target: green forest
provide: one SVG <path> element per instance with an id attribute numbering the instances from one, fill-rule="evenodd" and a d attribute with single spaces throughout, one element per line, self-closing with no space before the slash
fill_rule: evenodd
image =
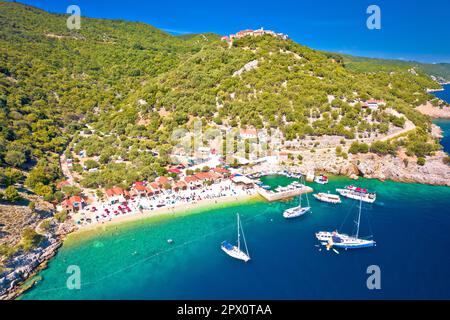
<path id="1" fill-rule="evenodd" d="M 215 34 L 207 34 L 176 37 L 143 23 L 83 18 L 81 30 L 67 30 L 66 15 L 51 14 L 19 3 L 0 2 L 0 183 L 4 188 L 19 182 L 50 201 L 61 197 L 56 191 L 56 183 L 63 179 L 58 156 L 65 153 L 67 158 L 84 150 L 88 157 L 96 157 L 83 168 L 76 162 L 73 170 L 82 176 L 82 187 L 96 188 L 122 184 L 126 186 L 137 180 L 152 179 L 167 172 L 165 168 L 170 162 L 169 155 L 174 143 L 169 137 L 175 128 L 189 128 L 195 118 L 210 126 L 280 128 L 287 140 L 309 136 L 336 135 L 353 140 L 358 133 L 371 132 L 384 133 L 390 125 L 403 126 L 404 121 L 388 115 L 382 110 L 374 112 L 362 108 L 360 103 L 351 106 L 352 101 L 373 99 L 384 100 L 387 108 L 391 108 L 402 114 L 419 128 L 421 134 L 408 136 L 405 142 L 414 153 L 415 139 L 420 136 L 420 143 L 427 142 L 431 121 L 413 109 L 432 98 L 425 89 L 440 87 L 429 76 L 429 70 L 419 68 L 413 73 L 407 68 L 388 69 L 374 62 L 363 68 L 360 61 L 349 62 L 349 57 L 316 51 L 289 40 L 283 40 L 267 36 L 256 38 L 247 37 L 234 42 L 231 48 Z M 252 61 L 258 61 L 257 68 L 236 76 L 236 72 Z M 436 145 L 423 154 L 422 148 L 416 152 L 424 156 L 437 149 Z"/>

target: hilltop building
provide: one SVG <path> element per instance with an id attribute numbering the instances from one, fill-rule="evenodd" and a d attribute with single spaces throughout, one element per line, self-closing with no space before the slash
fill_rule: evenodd
<path id="1" fill-rule="evenodd" d="M 257 30 L 250 30 L 252 29 L 244 30 L 240 31 L 235 34 L 229 35 L 230 36 L 225 36 L 221 38 L 222 41 L 226 41 L 231 46 L 234 40 L 235 39 L 240 39 L 247 36 L 257 37 L 258 36 L 268 35 L 285 40 L 289 39 L 288 35 L 286 35 L 282 33 L 277 33 L 271 30 L 265 30 L 261 28 Z"/>

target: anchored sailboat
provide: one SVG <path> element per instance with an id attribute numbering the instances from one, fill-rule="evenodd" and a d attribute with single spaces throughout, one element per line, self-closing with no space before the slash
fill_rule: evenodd
<path id="1" fill-rule="evenodd" d="M 324 245 L 326 246 L 328 250 L 334 247 L 345 249 L 354 249 L 371 247 L 376 246 L 376 242 L 374 240 L 370 240 L 359 238 L 360 227 L 362 206 L 362 200 L 360 200 L 358 219 L 356 222 L 356 226 L 357 228 L 355 236 L 350 236 L 345 234 L 341 234 L 337 231 L 333 232 L 320 232 L 316 234 L 316 238 Z"/>
<path id="2" fill-rule="evenodd" d="M 250 258 L 243 230 L 239 214 L 237 214 L 237 231 L 238 237 L 237 242 L 237 246 L 234 246 L 227 241 L 222 242 L 221 247 L 224 252 L 233 258 L 247 262 L 251 259 Z M 245 252 L 241 250 L 240 245 L 240 239 L 241 233 L 242 231 L 242 236 L 244 241 L 245 251 Z"/>
<path id="3" fill-rule="evenodd" d="M 302 194 L 300 194 L 299 199 L 299 206 L 288 209 L 285 212 L 284 210 L 283 216 L 284 218 L 289 219 L 296 218 L 302 216 L 308 212 L 312 210 L 311 209 L 309 201 L 308 194 L 306 194 L 307 203 L 307 207 L 302 207 Z"/>

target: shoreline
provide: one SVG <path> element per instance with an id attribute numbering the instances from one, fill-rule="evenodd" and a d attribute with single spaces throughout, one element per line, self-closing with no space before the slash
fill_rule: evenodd
<path id="1" fill-rule="evenodd" d="M 143 211 L 143 213 L 122 217 L 105 222 L 82 227 L 59 238 L 60 244 L 53 254 L 39 264 L 29 275 L 30 276 L 25 279 L 12 290 L 2 297 L 8 299 L 17 299 L 28 290 L 32 289 L 35 283 L 34 279 L 40 272 L 48 267 L 48 263 L 57 255 L 60 248 L 65 245 L 68 246 L 76 245 L 80 243 L 91 239 L 112 230 L 116 231 L 119 228 L 133 228 L 139 223 L 146 223 L 167 220 L 177 217 L 181 217 L 196 214 L 200 214 L 208 210 L 214 210 L 226 207 L 234 206 L 253 201 L 267 201 L 258 194 L 249 194 L 247 195 L 230 196 L 217 199 L 209 199 L 171 207 L 162 208 L 152 211 Z M 384 179 L 374 176 L 362 176 L 362 178 L 370 180 L 389 181 L 400 183 L 414 183 L 427 185 L 446 186 L 442 184 L 427 183 L 423 181 L 418 181 L 414 179 L 401 179 L 390 178 Z M 344 174 L 336 174 L 329 172 L 336 178 L 349 178 L 349 176 Z"/>
<path id="2" fill-rule="evenodd" d="M 109 231 L 111 229 L 116 230 L 119 228 L 135 227 L 138 222 L 147 223 L 151 221 L 162 221 L 162 220 L 202 213 L 210 209 L 214 210 L 226 207 L 233 206 L 254 201 L 266 201 L 259 194 L 242 195 L 225 197 L 217 199 L 209 199 L 182 205 L 171 207 L 162 208 L 152 211 L 143 211 L 143 213 L 122 217 L 106 222 L 82 227 L 59 238 L 59 244 L 57 248 L 33 270 L 18 284 L 4 295 L 0 299 L 12 300 L 18 298 L 33 287 L 39 280 L 35 281 L 34 279 L 41 271 L 46 269 L 53 257 L 57 255 L 60 248 L 65 245 L 67 246 L 75 245 Z"/>
<path id="3" fill-rule="evenodd" d="M 138 222 L 146 222 L 146 220 L 168 219 L 176 217 L 198 213 L 201 213 L 209 209 L 213 210 L 225 207 L 232 206 L 247 202 L 259 200 L 264 201 L 264 200 L 259 194 L 250 194 L 246 195 L 231 196 L 215 199 L 208 199 L 190 203 L 170 207 L 166 207 L 151 211 L 145 210 L 141 213 L 137 213 L 129 216 L 121 217 L 105 222 L 81 227 L 68 235 L 68 238 L 73 237 L 80 238 L 84 235 L 97 232 L 102 233 L 113 227 L 121 227 L 130 226 Z"/>
<path id="4" fill-rule="evenodd" d="M 422 114 L 430 117 L 434 119 L 450 119 L 450 108 L 449 106 L 441 108 L 433 106 L 430 102 L 425 103 L 427 104 L 422 104 L 414 109 L 418 111 Z"/>

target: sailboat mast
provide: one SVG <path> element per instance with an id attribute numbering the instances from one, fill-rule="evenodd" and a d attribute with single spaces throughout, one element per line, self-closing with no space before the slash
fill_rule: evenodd
<path id="1" fill-rule="evenodd" d="M 239 214 L 237 214 L 237 225 L 238 239 L 237 241 L 238 245 L 238 249 L 240 249 L 240 223 Z"/>
<path id="2" fill-rule="evenodd" d="M 359 211 L 357 225 L 357 229 L 356 238 L 359 238 L 359 234 L 360 224 L 361 217 L 362 203 L 362 198 L 360 201 Z"/>

